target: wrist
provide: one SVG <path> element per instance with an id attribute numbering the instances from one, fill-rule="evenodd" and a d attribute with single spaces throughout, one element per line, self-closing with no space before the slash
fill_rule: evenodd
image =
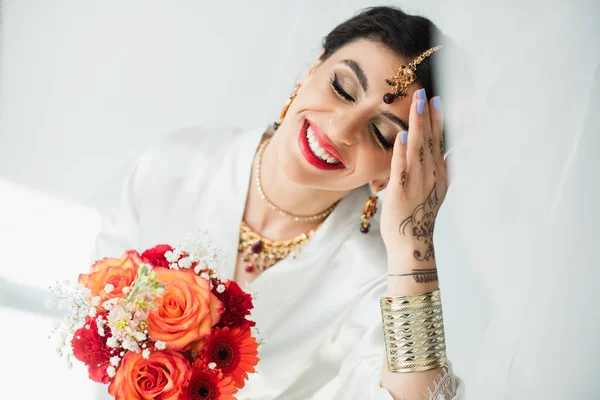
<path id="1" fill-rule="evenodd" d="M 409 273 L 416 269 L 436 269 L 437 265 L 435 259 L 431 258 L 428 260 L 420 260 L 418 254 L 418 250 L 414 248 L 407 248 L 401 251 L 397 249 L 391 252 L 389 250 L 387 254 L 388 266 L 388 273 Z"/>
<path id="2" fill-rule="evenodd" d="M 426 260 L 419 260 L 415 254 L 414 249 L 409 250 L 388 252 L 388 279 L 387 292 L 388 296 L 400 296 L 424 293 L 439 289 L 438 282 L 437 267 L 434 259 Z"/>

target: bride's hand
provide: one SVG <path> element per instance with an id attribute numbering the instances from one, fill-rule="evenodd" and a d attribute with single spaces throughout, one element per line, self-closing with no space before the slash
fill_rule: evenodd
<path id="1" fill-rule="evenodd" d="M 389 259 L 396 262 L 390 264 L 390 270 L 394 264 L 396 271 L 405 271 L 417 266 L 435 266 L 435 256 L 433 242 L 433 235 L 435 220 L 448 188 L 447 171 L 443 157 L 444 149 L 441 99 L 435 97 L 427 102 L 424 89 L 413 93 L 409 119 L 409 131 L 397 135 L 394 145 L 391 167 L 390 180 L 386 187 L 385 200 L 382 208 L 381 231 L 386 247 Z"/>

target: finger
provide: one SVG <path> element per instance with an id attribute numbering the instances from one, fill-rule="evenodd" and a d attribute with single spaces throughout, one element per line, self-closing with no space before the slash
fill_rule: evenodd
<path id="1" fill-rule="evenodd" d="M 432 132 L 433 146 L 432 153 L 438 182 L 444 182 L 446 178 L 446 173 L 443 156 L 444 155 L 443 128 L 444 130 L 443 121 L 443 114 L 441 98 L 436 96 L 431 99 L 429 103 L 430 119 Z"/>
<path id="2" fill-rule="evenodd" d="M 423 123 L 422 113 L 424 110 L 425 102 L 418 98 L 418 91 L 413 94 L 409 117 L 408 143 L 407 154 L 408 171 L 411 182 L 416 181 L 422 181 L 424 174 L 425 158 L 426 154 L 424 146 Z M 422 114 L 418 114 L 420 110 Z"/>
<path id="3" fill-rule="evenodd" d="M 391 166 L 390 179 L 388 186 L 392 185 L 395 187 L 399 187 L 405 190 L 407 181 L 407 148 L 408 132 L 404 131 L 397 134 L 394 144 Z"/>
<path id="4" fill-rule="evenodd" d="M 434 160 L 435 150 L 435 145 L 432 131 L 430 110 L 425 89 L 418 89 L 417 94 L 418 99 L 417 106 L 417 113 L 419 114 L 422 126 L 423 134 L 423 141 L 425 149 L 424 160 L 425 177 L 429 180 L 433 181 L 435 178 L 436 172 Z"/>

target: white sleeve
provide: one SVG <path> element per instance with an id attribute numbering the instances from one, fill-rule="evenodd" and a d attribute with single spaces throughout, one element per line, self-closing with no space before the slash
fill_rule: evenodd
<path id="1" fill-rule="evenodd" d="M 348 354 L 343 360 L 338 374 L 310 398 L 314 400 L 394 400 L 390 393 L 380 386 L 383 365 L 384 349 L 383 333 L 379 308 L 379 299 L 385 291 L 385 283 L 381 283 L 368 292 L 345 319 L 336 335 L 337 341 L 352 335 L 345 335 L 344 330 L 356 333 L 357 326 L 368 324 L 365 333 L 356 344 L 350 346 Z M 436 400 L 464 400 L 463 385 L 459 378 L 453 375 L 450 364 L 427 392 L 423 394 L 423 399 Z M 333 342 L 331 346 L 337 346 Z"/>

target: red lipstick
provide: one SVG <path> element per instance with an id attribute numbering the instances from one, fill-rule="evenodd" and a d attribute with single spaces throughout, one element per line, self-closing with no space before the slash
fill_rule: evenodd
<path id="1" fill-rule="evenodd" d="M 307 161 L 308 162 L 315 167 L 324 170 L 337 170 L 345 168 L 344 163 L 338 151 L 327 140 L 324 134 L 315 124 L 308 120 L 307 123 L 303 124 L 298 136 L 298 145 L 302 154 Z M 308 124 L 310 124 L 311 128 L 314 133 L 319 145 L 339 161 L 342 163 L 340 164 L 330 164 L 314 154 L 309 145 L 307 137 L 307 132 Z"/>

